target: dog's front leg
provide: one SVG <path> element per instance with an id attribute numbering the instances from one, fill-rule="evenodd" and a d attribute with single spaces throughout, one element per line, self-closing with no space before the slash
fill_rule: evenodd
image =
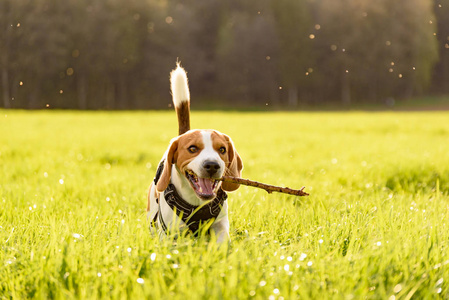
<path id="1" fill-rule="evenodd" d="M 227 216 L 224 217 L 218 221 L 214 222 L 211 226 L 211 228 L 215 234 L 215 235 L 217 239 L 217 243 L 222 243 L 230 240 L 229 233 L 229 221 Z"/>

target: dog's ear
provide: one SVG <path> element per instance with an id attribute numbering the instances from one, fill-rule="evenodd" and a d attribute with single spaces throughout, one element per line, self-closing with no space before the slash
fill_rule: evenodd
<path id="1" fill-rule="evenodd" d="M 237 152 L 232 141 L 229 136 L 225 135 L 224 136 L 228 143 L 228 163 L 226 167 L 225 174 L 226 175 L 235 177 L 239 177 L 241 176 L 241 172 L 243 168 L 243 163 L 241 158 Z M 235 183 L 223 182 L 222 185 L 222 189 L 226 191 L 234 191 L 238 189 L 240 185 Z"/>
<path id="2" fill-rule="evenodd" d="M 158 192 L 162 192 L 167 188 L 170 181 L 171 175 L 172 166 L 175 162 L 176 154 L 178 147 L 178 140 L 177 138 L 172 140 L 168 149 L 165 156 L 164 167 L 162 171 L 161 175 L 157 183 L 156 188 Z"/>

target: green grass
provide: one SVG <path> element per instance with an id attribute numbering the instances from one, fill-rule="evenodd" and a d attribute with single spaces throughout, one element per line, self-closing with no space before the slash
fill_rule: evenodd
<path id="1" fill-rule="evenodd" d="M 299 188 L 304 185 L 311 195 L 307 199 L 266 192 L 243 186 L 229 197 L 232 244 L 219 247 L 208 238 L 181 238 L 177 242 L 161 241 L 151 235 L 145 213 L 147 188 L 152 179 L 158 162 L 177 129 L 175 112 L 106 112 L 0 111 L 0 299 L 46 298 L 65 299 L 105 298 L 156 299 L 401 299 L 431 299 L 449 296 L 449 112 L 405 113 L 279 113 L 193 112 L 192 127 L 216 129 L 231 135 L 245 164 L 244 177 L 272 184 Z"/>

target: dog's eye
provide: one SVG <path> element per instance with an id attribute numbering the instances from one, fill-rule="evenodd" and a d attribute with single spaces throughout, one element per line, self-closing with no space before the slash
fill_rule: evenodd
<path id="1" fill-rule="evenodd" d="M 225 154 L 226 152 L 226 148 L 225 147 L 221 147 L 220 149 L 219 147 L 219 151 L 221 154 Z"/>
<path id="2" fill-rule="evenodd" d="M 188 150 L 190 153 L 196 153 L 198 151 L 198 147 L 197 147 L 193 145 L 189 147 Z"/>

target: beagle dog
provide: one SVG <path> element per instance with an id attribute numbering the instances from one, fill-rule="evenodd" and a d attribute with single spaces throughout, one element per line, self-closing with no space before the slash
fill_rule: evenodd
<path id="1" fill-rule="evenodd" d="M 172 139 L 160 163 L 154 179 L 149 189 L 147 210 L 148 216 L 160 230 L 160 235 L 187 230 L 197 236 L 205 226 L 214 232 L 218 243 L 229 239 L 229 228 L 227 196 L 226 192 L 234 191 L 239 188 L 238 184 L 223 182 L 219 180 L 223 175 L 240 177 L 243 167 L 243 163 L 230 137 L 215 130 L 202 130 L 198 129 L 190 130 L 190 96 L 186 72 L 178 63 L 176 69 L 172 71 L 170 75 L 172 98 L 178 118 L 179 136 Z"/>

